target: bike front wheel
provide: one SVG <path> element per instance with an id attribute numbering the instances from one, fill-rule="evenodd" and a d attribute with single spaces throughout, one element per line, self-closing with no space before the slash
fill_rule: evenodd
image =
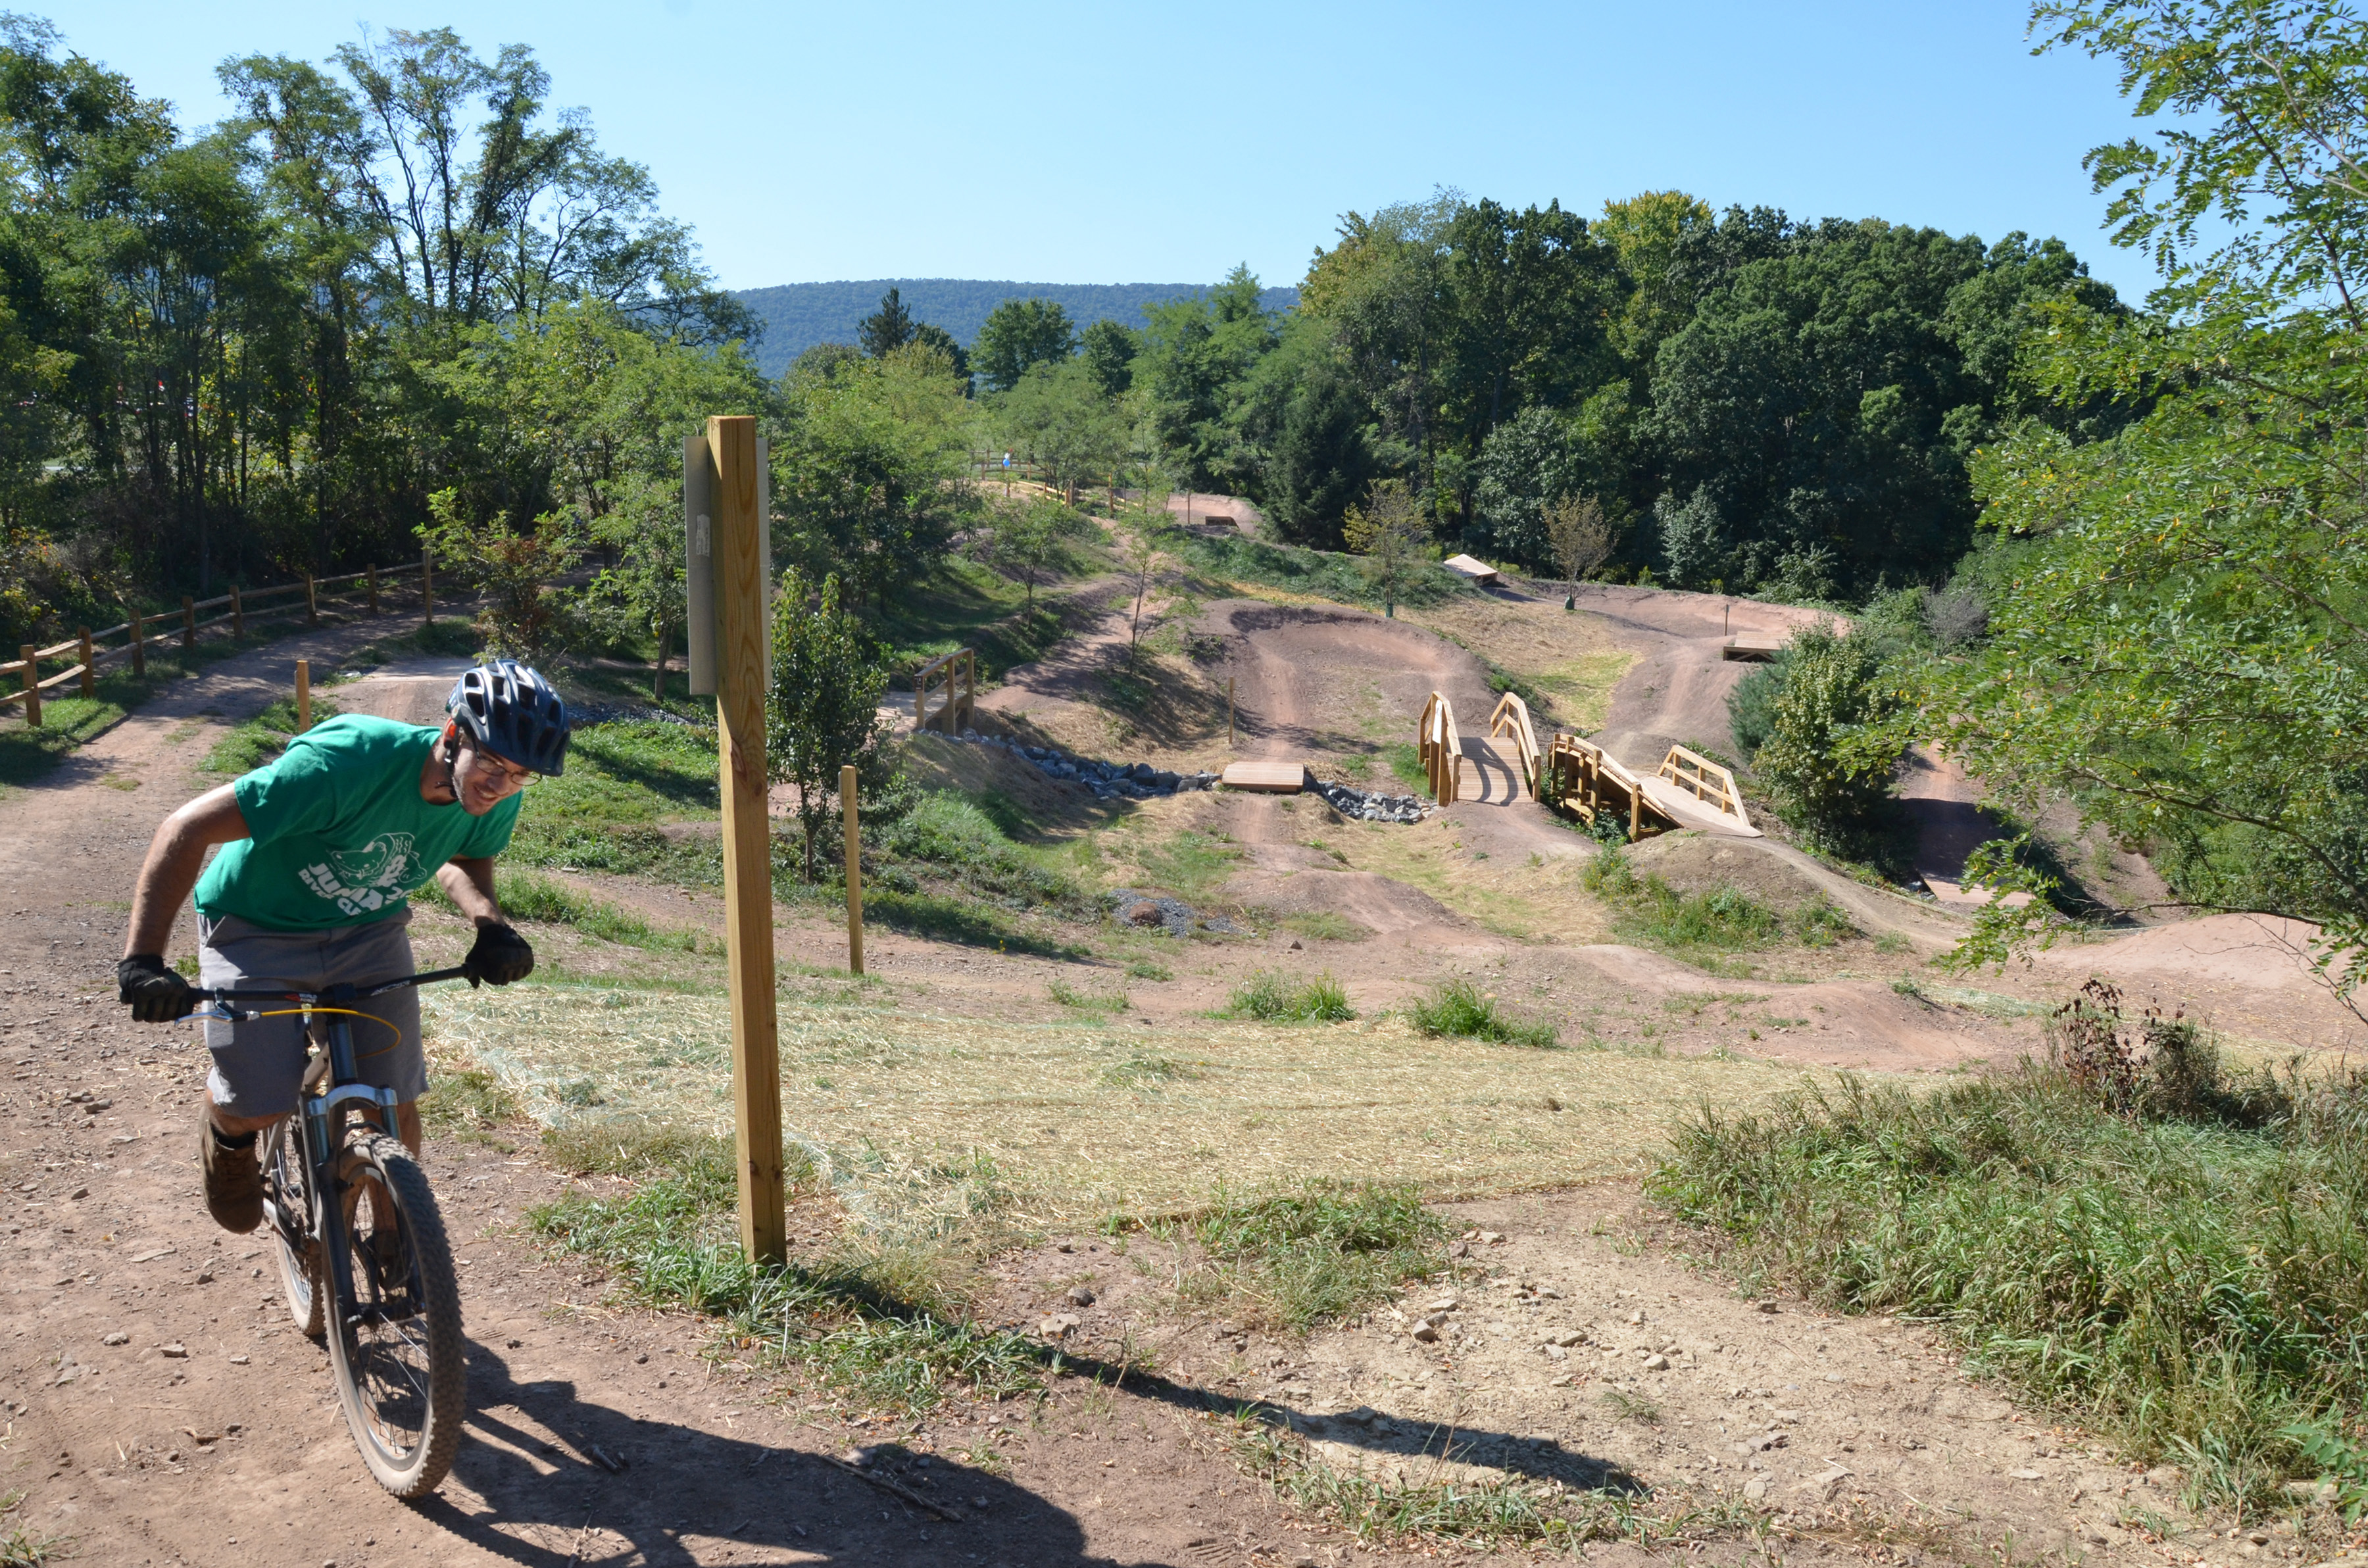
<path id="1" fill-rule="evenodd" d="M 396 1497 L 416 1498 L 432 1491 L 448 1473 L 457 1449 L 465 1406 L 465 1347 L 455 1270 L 443 1222 L 427 1176 L 406 1148 L 393 1137 L 370 1131 L 349 1142 L 340 1168 L 343 1209 L 341 1272 L 350 1279 L 350 1296 L 324 1285 L 331 1358 L 348 1426 L 374 1478 Z"/>

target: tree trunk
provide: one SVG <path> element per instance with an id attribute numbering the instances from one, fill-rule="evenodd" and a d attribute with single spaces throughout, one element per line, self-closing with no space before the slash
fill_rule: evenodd
<path id="1" fill-rule="evenodd" d="M 653 686 L 654 700 L 663 701 L 665 676 L 669 649 L 670 624 L 662 617 L 658 623 L 656 655 Z"/>

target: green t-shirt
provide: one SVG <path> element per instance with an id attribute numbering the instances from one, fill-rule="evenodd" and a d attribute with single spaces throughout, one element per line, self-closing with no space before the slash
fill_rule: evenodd
<path id="1" fill-rule="evenodd" d="M 210 919 L 233 915 L 270 930 L 304 931 L 374 922 L 404 910 L 408 895 L 453 858 L 493 858 L 507 846 L 521 801 L 514 793 L 481 818 L 469 815 L 461 804 L 433 805 L 419 795 L 419 773 L 440 730 L 363 715 L 341 715 L 295 738 L 279 760 L 237 778 L 232 787 L 251 836 L 226 845 L 209 866 L 195 893 L 196 907 Z"/>

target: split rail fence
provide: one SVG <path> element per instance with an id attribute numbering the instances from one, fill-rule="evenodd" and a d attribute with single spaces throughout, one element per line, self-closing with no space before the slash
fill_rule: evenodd
<path id="1" fill-rule="evenodd" d="M 200 634 L 226 626 L 233 640 L 244 638 L 249 621 L 272 621 L 302 614 L 311 625 L 318 625 L 323 601 L 344 602 L 376 617 L 390 598 L 417 603 L 424 621 L 433 620 L 433 562 L 425 551 L 418 562 L 320 578 L 308 577 L 260 590 L 233 587 L 226 594 L 200 601 L 184 597 L 180 612 L 149 616 L 134 610 L 126 622 L 97 631 L 81 629 L 75 636 L 45 648 L 25 643 L 15 661 L 0 664 L 0 710 L 21 702 L 28 725 L 42 725 L 42 694 L 73 680 L 81 698 L 95 699 L 99 666 L 128 656 L 133 676 L 144 675 L 148 645 L 177 640 L 184 650 L 194 649 Z M 69 666 L 45 677 L 40 673 L 41 664 L 72 659 Z"/>

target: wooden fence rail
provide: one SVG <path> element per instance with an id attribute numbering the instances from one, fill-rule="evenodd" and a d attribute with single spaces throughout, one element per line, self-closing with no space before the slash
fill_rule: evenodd
<path id="1" fill-rule="evenodd" d="M 1522 780 L 1532 800 L 1541 799 L 1542 755 L 1536 740 L 1531 717 L 1523 699 L 1510 691 L 1504 693 L 1490 720 L 1489 738 L 1509 735 L 1514 742 Z"/>
<path id="2" fill-rule="evenodd" d="M 246 619 L 275 620 L 300 614 L 317 625 L 323 597 L 359 599 L 370 616 L 380 614 L 380 593 L 390 580 L 416 574 L 421 578 L 421 607 L 427 609 L 430 565 L 424 555 L 419 561 L 253 589 L 233 588 L 223 595 L 201 601 L 184 597 L 178 619 L 181 646 L 193 649 L 199 632 L 229 621 L 233 637 L 245 636 Z M 41 724 L 40 694 L 75 680 L 81 697 L 95 698 L 97 669 L 110 660 L 129 655 L 134 674 L 145 674 L 145 649 L 169 619 L 131 610 L 127 621 L 99 630 L 78 630 L 74 636 L 47 647 L 21 646 L 18 659 L 0 664 L 0 710 L 21 702 L 28 725 Z M 302 595 L 302 600 L 254 612 L 255 601 L 289 595 Z M 63 658 L 74 658 L 72 666 L 43 677 L 39 665 Z M 364 593 L 325 594 L 332 585 L 363 584 Z M 201 619 L 198 612 L 227 606 L 226 613 Z M 120 635 L 121 644 L 104 645 Z"/>
<path id="3" fill-rule="evenodd" d="M 971 723 L 974 710 L 976 687 L 976 660 L 973 649 L 962 648 L 924 663 L 915 673 L 915 732 L 937 726 L 949 734 L 958 734 Z M 929 710 L 930 691 L 942 676 L 945 700 L 934 714 Z"/>
<path id="4" fill-rule="evenodd" d="M 1658 769 L 1657 776 L 1685 790 L 1697 799 L 1735 818 L 1746 828 L 1752 826 L 1734 777 L 1727 768 L 1683 746 L 1673 744 Z"/>

